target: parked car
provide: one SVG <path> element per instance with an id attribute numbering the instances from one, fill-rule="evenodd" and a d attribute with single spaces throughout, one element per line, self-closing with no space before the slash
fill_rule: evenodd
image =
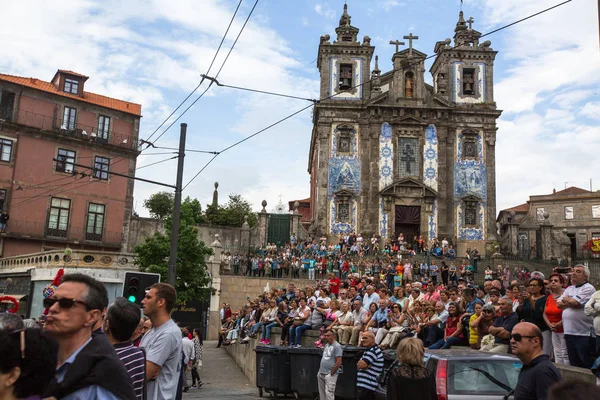
<path id="1" fill-rule="evenodd" d="M 446 350 L 426 350 L 424 364 L 426 368 L 435 374 L 438 400 L 497 400 L 512 399 L 512 392 L 517 383 L 519 373 L 522 367 L 521 361 L 514 356 L 507 354 L 498 354 L 481 352 L 470 349 L 450 349 Z M 386 388 L 387 380 L 385 376 L 377 394 L 377 400 L 386 400 Z M 398 365 L 394 364 L 390 369 Z"/>

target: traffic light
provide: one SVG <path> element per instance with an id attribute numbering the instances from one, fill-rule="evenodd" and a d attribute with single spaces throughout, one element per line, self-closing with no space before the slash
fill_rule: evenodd
<path id="1" fill-rule="evenodd" d="M 160 282 L 160 274 L 137 272 L 126 272 L 123 287 L 123 297 L 127 298 L 131 303 L 141 304 L 141 302 L 144 298 L 147 290 L 154 284 Z"/>

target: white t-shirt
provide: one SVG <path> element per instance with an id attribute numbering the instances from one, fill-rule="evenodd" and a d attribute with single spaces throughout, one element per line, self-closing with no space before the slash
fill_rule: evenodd
<path id="1" fill-rule="evenodd" d="M 161 367 L 160 373 L 156 379 L 148 381 L 147 386 L 147 400 L 174 400 L 177 395 L 177 387 L 180 374 L 182 358 L 182 336 L 180 328 L 170 319 L 158 327 L 152 329 L 145 334 L 139 346 L 145 349 L 147 360 Z"/>
<path id="2" fill-rule="evenodd" d="M 565 295 L 577 300 L 581 304 L 580 308 L 569 307 L 563 310 L 562 316 L 564 333 L 569 335 L 582 336 L 590 336 L 590 334 L 594 334 L 593 323 L 593 317 L 585 315 L 583 307 L 595 292 L 595 288 L 589 283 L 586 283 L 578 287 L 573 285 L 568 287 L 557 301 L 561 301 Z"/>

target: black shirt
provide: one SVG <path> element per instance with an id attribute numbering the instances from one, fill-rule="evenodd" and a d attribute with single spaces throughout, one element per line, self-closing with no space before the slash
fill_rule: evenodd
<path id="1" fill-rule="evenodd" d="M 550 360 L 548 355 L 543 354 L 533 359 L 529 364 L 524 365 L 519 375 L 518 381 L 514 393 L 514 400 L 546 400 L 549 387 L 554 383 L 562 379 L 561 375 L 556 366 Z"/>

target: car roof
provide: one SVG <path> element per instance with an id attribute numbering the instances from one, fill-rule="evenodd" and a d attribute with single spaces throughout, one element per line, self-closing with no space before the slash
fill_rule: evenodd
<path id="1" fill-rule="evenodd" d="M 449 360 L 454 359 L 471 359 L 475 360 L 484 359 L 488 359 L 491 361 L 521 361 L 516 356 L 509 354 L 502 354 L 486 352 L 483 352 L 471 349 L 460 349 L 454 348 L 452 349 L 426 350 L 425 355 L 426 357 L 430 357 L 438 359 L 445 359 Z"/>

